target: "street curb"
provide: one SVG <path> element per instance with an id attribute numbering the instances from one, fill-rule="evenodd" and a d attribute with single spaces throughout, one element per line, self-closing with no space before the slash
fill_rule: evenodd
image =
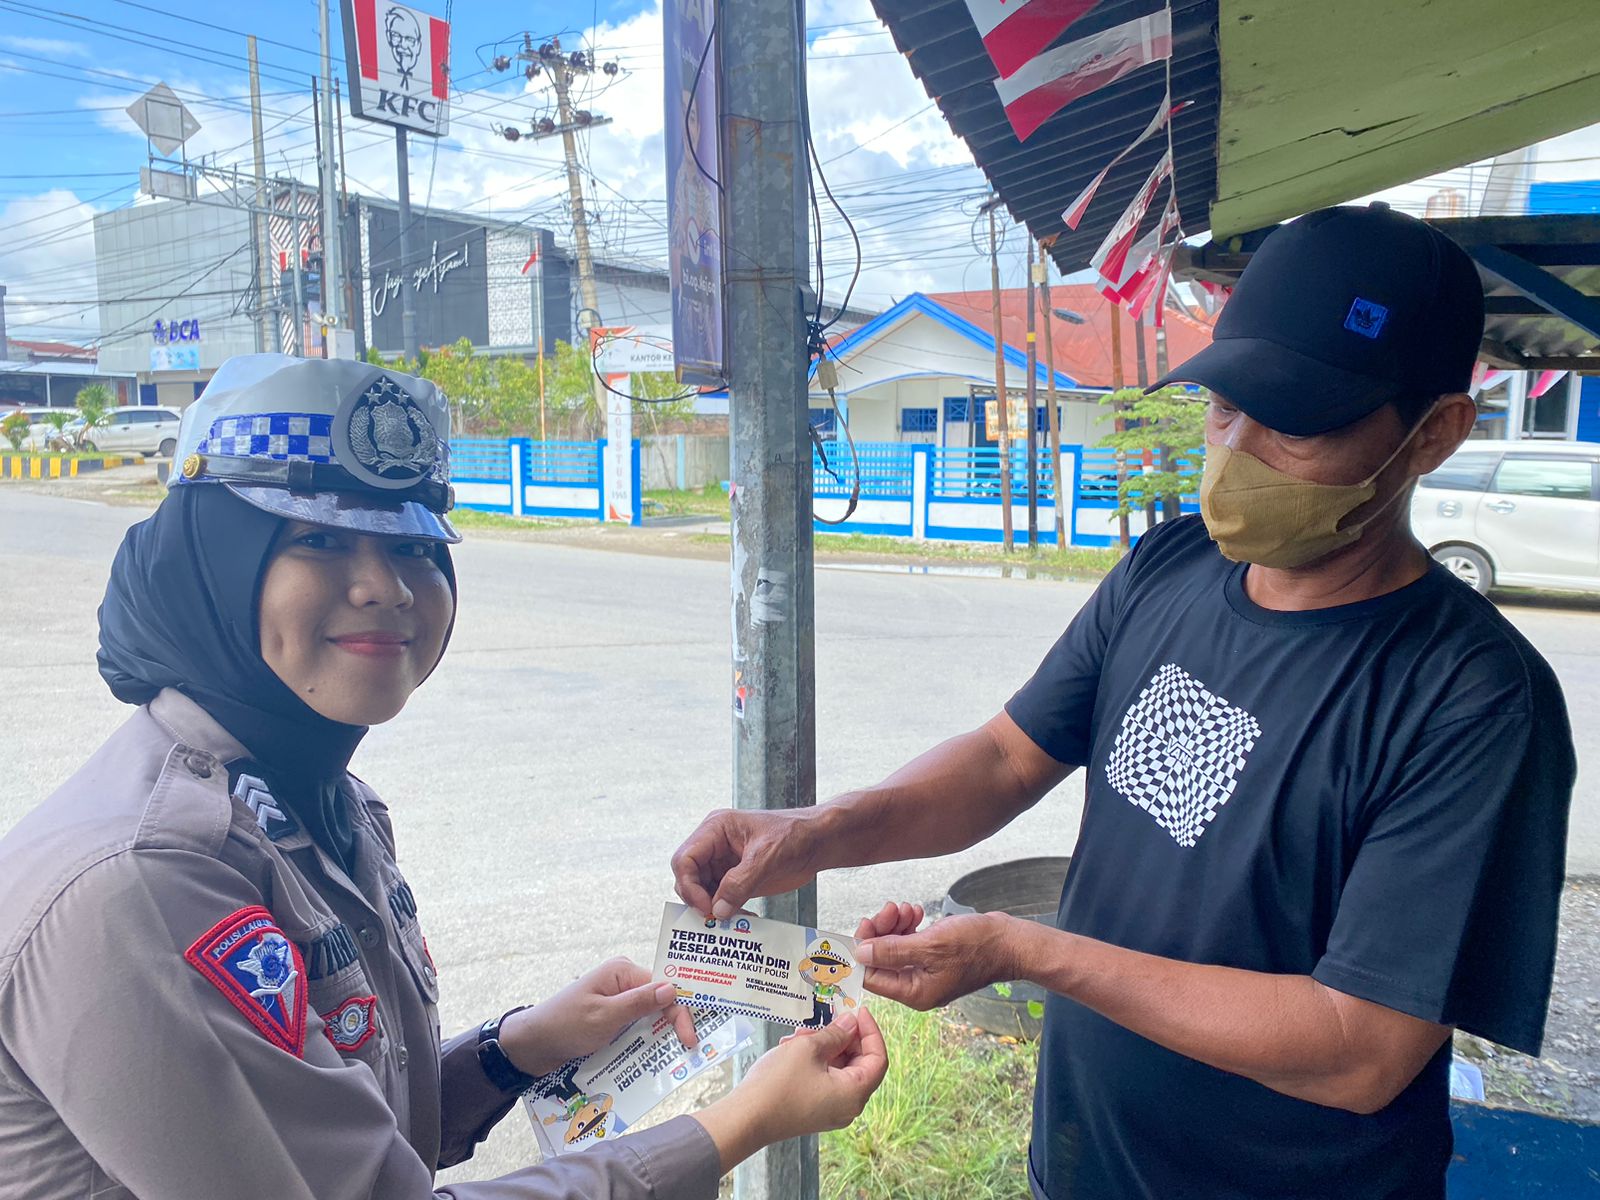
<path id="1" fill-rule="evenodd" d="M 95 471 L 142 464 L 146 460 L 141 456 L 119 456 L 100 459 L 84 459 L 65 457 L 45 457 L 30 455 L 6 454 L 0 456 L 0 478 L 23 479 L 69 478 Z"/>

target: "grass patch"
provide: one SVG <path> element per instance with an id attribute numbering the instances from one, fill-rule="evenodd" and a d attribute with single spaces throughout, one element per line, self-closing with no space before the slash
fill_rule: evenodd
<path id="1" fill-rule="evenodd" d="M 893 1004 L 873 1007 L 891 1048 L 889 1075 L 858 1120 L 848 1128 L 821 1137 L 821 1179 L 826 1200 L 1027 1200 L 1026 1162 L 1037 1047 L 1004 1044 L 989 1038 L 974 1038 L 936 1013 L 919 1013 Z"/>
<path id="2" fill-rule="evenodd" d="M 642 493 L 642 513 L 643 517 L 700 515 L 727 518 L 730 514 L 730 499 L 719 483 L 712 482 L 699 490 L 668 490 L 646 491 Z"/>
<path id="3" fill-rule="evenodd" d="M 541 528 L 562 527 L 577 525 L 597 525 L 596 521 L 522 516 L 464 508 L 454 508 L 448 515 L 448 520 L 460 530 L 507 530 L 536 531 Z"/>
<path id="4" fill-rule="evenodd" d="M 14 451 L 7 445 L 0 445 L 0 453 L 7 457 L 18 457 L 25 460 L 102 461 L 109 459 L 117 460 L 144 457 L 131 452 L 45 451 Z"/>
<path id="5" fill-rule="evenodd" d="M 858 555 L 866 557 L 1019 567 L 1043 573 L 1078 576 L 1099 576 L 1109 571 L 1122 556 L 1121 548 L 1043 547 L 1031 552 L 1025 545 L 1006 555 L 998 545 L 915 541 L 881 536 L 818 533 L 815 537 L 816 555 Z M 693 541 L 703 544 L 727 545 L 730 539 L 726 534 L 694 534 Z"/>

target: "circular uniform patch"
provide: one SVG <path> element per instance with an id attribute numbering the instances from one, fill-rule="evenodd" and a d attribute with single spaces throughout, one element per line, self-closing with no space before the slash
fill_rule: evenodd
<path id="1" fill-rule="evenodd" d="M 325 1024 L 325 1033 L 336 1049 L 343 1053 L 349 1053 L 358 1049 L 368 1041 L 376 1030 L 375 1008 L 376 996 L 354 996 L 345 1000 L 330 1012 L 320 1014 Z"/>
<path id="2" fill-rule="evenodd" d="M 371 486 L 384 489 L 406 489 L 431 475 L 441 452 L 441 441 L 426 413 L 404 389 L 387 376 L 380 376 L 362 392 L 341 404 L 332 426 L 333 449 L 338 463 L 358 479 Z"/>

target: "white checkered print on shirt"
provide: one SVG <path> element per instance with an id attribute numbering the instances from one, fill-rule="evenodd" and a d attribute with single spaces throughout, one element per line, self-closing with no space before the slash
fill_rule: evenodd
<path id="1" fill-rule="evenodd" d="M 1126 713 L 1105 769 L 1106 780 L 1126 799 L 1149 812 L 1180 845 L 1191 848 L 1235 790 L 1238 776 L 1262 730 L 1254 716 L 1215 695 L 1175 663 L 1162 666 Z"/>

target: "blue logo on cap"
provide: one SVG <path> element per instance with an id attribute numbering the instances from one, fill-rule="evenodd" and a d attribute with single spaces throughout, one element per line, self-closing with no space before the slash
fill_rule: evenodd
<path id="1" fill-rule="evenodd" d="M 1385 306 L 1359 297 L 1354 300 L 1344 323 L 1346 329 L 1364 337 L 1375 340 L 1379 337 L 1390 312 Z"/>

